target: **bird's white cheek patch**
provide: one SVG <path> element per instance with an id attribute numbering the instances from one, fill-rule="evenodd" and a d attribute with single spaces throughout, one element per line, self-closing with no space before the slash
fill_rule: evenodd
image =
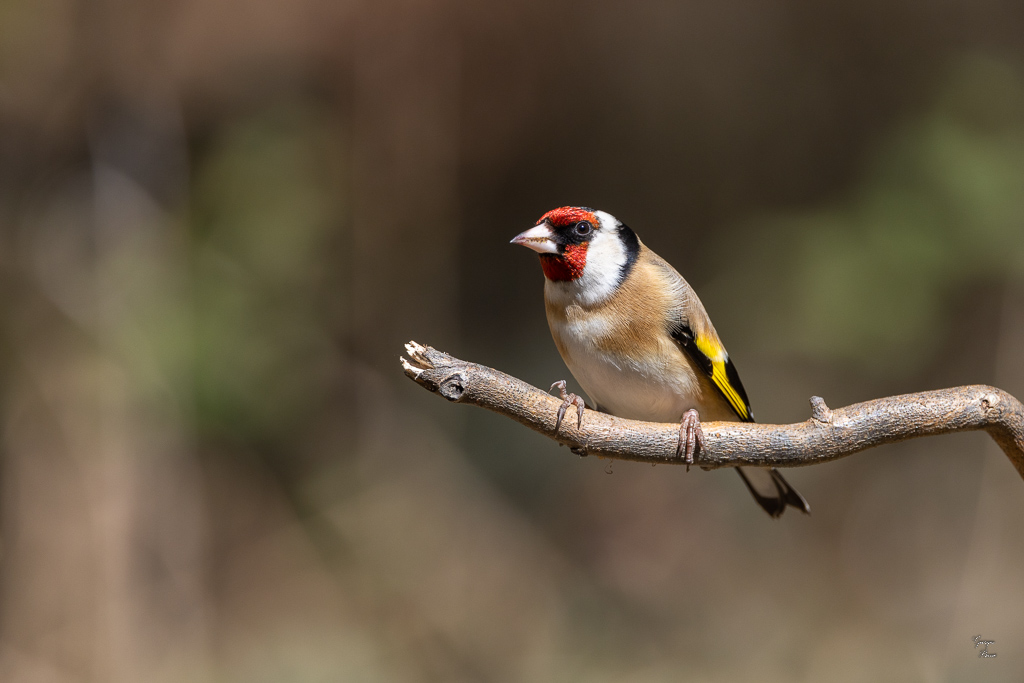
<path id="1" fill-rule="evenodd" d="M 586 266 L 579 280 L 579 300 L 583 305 L 592 305 L 602 302 L 613 294 L 618 286 L 622 268 L 627 258 L 624 248 L 617 234 L 613 230 L 602 229 L 590 243 L 587 255 Z"/>

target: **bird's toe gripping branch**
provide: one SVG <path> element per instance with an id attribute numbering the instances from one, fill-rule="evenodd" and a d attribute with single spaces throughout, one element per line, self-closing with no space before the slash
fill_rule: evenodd
<path id="1" fill-rule="evenodd" d="M 552 384 L 549 392 L 557 387 L 563 402 L 558 409 L 555 430 L 555 432 L 558 432 L 568 407 L 573 404 L 576 407 L 578 420 L 577 429 L 581 429 L 585 403 L 581 397 L 573 393 L 566 392 L 566 380 L 559 380 Z"/>
<path id="2" fill-rule="evenodd" d="M 690 409 L 683 415 L 680 426 L 678 443 L 676 453 L 677 457 L 682 458 L 686 464 L 688 470 L 690 465 L 694 464 L 696 453 L 706 451 L 706 444 L 698 413 L 695 409 Z"/>

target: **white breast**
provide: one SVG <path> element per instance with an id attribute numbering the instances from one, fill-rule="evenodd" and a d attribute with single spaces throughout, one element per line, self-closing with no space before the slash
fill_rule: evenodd
<path id="1" fill-rule="evenodd" d="M 563 349 L 563 358 L 573 375 L 593 402 L 614 415 L 634 419 L 663 422 L 677 422 L 689 408 L 700 408 L 700 386 L 682 353 L 667 336 L 659 352 L 641 357 L 635 354 L 610 352 L 602 349 L 601 338 L 613 333 L 614 327 L 609 320 L 597 313 L 583 315 L 578 306 L 568 306 L 565 320 L 548 319 L 552 333 Z"/>

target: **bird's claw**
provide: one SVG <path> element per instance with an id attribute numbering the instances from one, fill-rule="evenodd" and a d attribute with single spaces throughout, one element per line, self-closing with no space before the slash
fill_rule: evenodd
<path id="1" fill-rule="evenodd" d="M 573 393 L 566 392 L 566 383 L 563 379 L 552 384 L 550 391 L 554 390 L 557 386 L 563 401 L 558 410 L 555 431 L 558 431 L 569 406 L 574 405 L 577 410 L 577 429 L 580 429 L 582 425 L 583 412 L 585 407 L 585 403 L 581 397 Z"/>
<path id="2" fill-rule="evenodd" d="M 694 464 L 695 456 L 698 451 L 702 452 L 706 450 L 705 438 L 702 430 L 698 413 L 695 409 L 690 409 L 683 416 L 681 421 L 676 456 L 683 459 L 686 464 L 688 472 L 690 465 Z"/>

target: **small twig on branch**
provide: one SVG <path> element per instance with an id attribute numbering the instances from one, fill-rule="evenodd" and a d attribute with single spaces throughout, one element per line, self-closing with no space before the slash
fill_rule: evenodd
<path id="1" fill-rule="evenodd" d="M 697 464 L 706 470 L 743 465 L 786 467 L 804 466 L 835 460 L 872 447 L 918 437 L 973 430 L 987 430 L 1024 478 L 1024 407 L 1014 396 L 992 386 L 973 385 L 877 399 L 831 410 L 820 397 L 811 397 L 812 417 L 805 422 L 786 425 L 732 422 L 702 422 L 707 448 L 699 454 Z M 574 420 L 565 419 L 556 434 L 557 411 L 562 401 L 546 392 L 492 368 L 456 359 L 430 347 L 411 342 L 405 346 L 410 360 L 401 359 L 405 374 L 425 388 L 453 402 L 475 404 L 511 418 L 567 446 L 579 454 L 656 463 L 683 463 L 676 455 L 679 425 L 625 420 L 587 408 L 580 428 Z"/>

